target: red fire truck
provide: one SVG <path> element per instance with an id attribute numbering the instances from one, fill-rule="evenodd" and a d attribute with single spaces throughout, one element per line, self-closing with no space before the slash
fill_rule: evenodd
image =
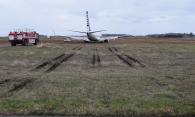
<path id="1" fill-rule="evenodd" d="M 11 46 L 16 46 L 18 44 L 22 44 L 24 46 L 29 46 L 27 45 L 32 44 L 37 45 L 39 41 L 39 34 L 37 32 L 33 31 L 28 31 L 30 32 L 24 31 L 12 31 L 14 32 L 10 32 L 9 35 L 9 41 L 11 44 Z"/>

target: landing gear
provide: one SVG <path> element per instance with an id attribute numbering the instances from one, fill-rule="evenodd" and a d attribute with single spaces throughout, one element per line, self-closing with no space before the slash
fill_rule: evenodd
<path id="1" fill-rule="evenodd" d="M 84 41 L 84 43 L 91 43 L 88 41 Z"/>
<path id="2" fill-rule="evenodd" d="M 104 43 L 108 43 L 109 41 L 108 40 L 104 40 Z"/>

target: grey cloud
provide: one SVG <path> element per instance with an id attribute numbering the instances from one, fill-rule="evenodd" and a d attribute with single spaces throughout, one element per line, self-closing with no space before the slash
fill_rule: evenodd
<path id="1" fill-rule="evenodd" d="M 193 0 L 133 0 L 0 0 L 0 12 L 1 16 L 0 29 L 0 35 L 6 35 L 11 29 L 16 28 L 20 28 L 27 27 L 34 28 L 40 32 L 46 34 L 51 34 L 52 30 L 54 30 L 59 34 L 71 34 L 65 30 L 71 29 L 80 30 L 86 30 L 85 25 L 85 11 L 89 10 L 90 14 L 90 18 L 93 30 L 100 29 L 105 29 L 109 31 L 106 33 L 118 33 L 141 34 L 153 33 L 176 32 L 183 32 L 194 31 L 195 29 L 193 26 L 194 22 L 195 1 Z"/>

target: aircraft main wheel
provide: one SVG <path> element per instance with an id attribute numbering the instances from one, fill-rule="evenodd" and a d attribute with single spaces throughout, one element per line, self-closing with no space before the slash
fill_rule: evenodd
<path id="1" fill-rule="evenodd" d="M 84 43 L 89 43 L 89 41 L 84 41 Z"/>
<path id="2" fill-rule="evenodd" d="M 105 44 L 106 43 L 110 42 L 108 40 L 104 40 Z"/>

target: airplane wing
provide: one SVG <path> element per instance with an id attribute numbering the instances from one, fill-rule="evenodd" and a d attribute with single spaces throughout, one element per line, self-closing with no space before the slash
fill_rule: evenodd
<path id="1" fill-rule="evenodd" d="M 68 30 L 69 31 L 73 32 L 82 33 L 86 34 L 87 32 L 78 31 Z"/>
<path id="2" fill-rule="evenodd" d="M 80 36 L 66 36 L 67 38 L 63 41 L 73 41 L 78 40 L 89 41 L 88 38 L 83 36 L 84 37 Z"/>
<path id="3" fill-rule="evenodd" d="M 111 37 L 100 37 L 100 40 L 114 40 L 120 38 L 119 36 L 115 36 Z"/>
<path id="4" fill-rule="evenodd" d="M 89 33 L 97 33 L 107 31 L 105 30 L 98 30 L 100 31 L 95 31 Z"/>
<path id="5" fill-rule="evenodd" d="M 107 37 L 100 37 L 101 40 L 113 40 L 125 37 L 128 37 L 126 36 L 109 36 Z"/>

